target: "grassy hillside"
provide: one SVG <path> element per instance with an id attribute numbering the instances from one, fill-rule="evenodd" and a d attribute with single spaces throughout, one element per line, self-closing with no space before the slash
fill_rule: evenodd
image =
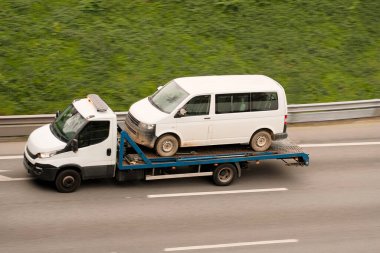
<path id="1" fill-rule="evenodd" d="M 188 0 L 142 0 L 138 1 L 104 0 L 0 0 L 0 115 L 50 113 L 63 108 L 74 99 L 90 93 L 99 93 L 115 111 L 127 110 L 133 102 L 153 92 L 157 87 L 176 77 L 182 76 L 228 74 L 265 74 L 279 81 L 286 89 L 289 103 L 305 103 L 380 98 L 380 1 L 364 0 L 323 0 L 319 1 L 297 0 L 210 0 L 206 1 Z"/>

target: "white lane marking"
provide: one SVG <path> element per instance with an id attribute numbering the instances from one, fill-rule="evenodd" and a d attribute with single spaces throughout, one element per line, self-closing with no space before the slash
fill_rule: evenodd
<path id="1" fill-rule="evenodd" d="M 12 178 L 1 175 L 0 176 L 0 182 L 15 181 L 19 181 L 30 180 L 34 178 Z"/>
<path id="2" fill-rule="evenodd" d="M 0 175 L 0 182 L 13 181 L 21 181 L 26 180 L 30 180 L 33 178 L 11 178 L 6 176 Z M 0 170 L 0 172 L 6 172 L 10 170 L 8 170 Z"/>
<path id="3" fill-rule="evenodd" d="M 298 242 L 298 239 L 288 239 L 284 240 L 278 240 L 264 241 L 248 242 L 234 243 L 224 244 L 208 245 L 194 246 L 182 247 L 170 248 L 166 248 L 163 250 L 167 252 L 172 251 L 184 251 L 191 250 L 208 249 L 223 248 L 234 247 L 249 246 L 262 245 L 275 244 L 290 243 L 294 243 Z"/>
<path id="4" fill-rule="evenodd" d="M 0 160 L 4 160 L 17 159 L 22 159 L 23 157 L 23 155 L 15 155 L 11 156 L 0 156 Z"/>
<path id="5" fill-rule="evenodd" d="M 258 189 L 242 190 L 222 191 L 202 192 L 179 193 L 169 194 L 163 194 L 147 195 L 147 198 L 157 198 L 176 197 L 197 196 L 210 195 L 232 194 L 247 193 L 252 193 L 267 192 L 282 191 L 286 191 L 289 189 L 285 188 L 273 188 L 269 189 Z"/>
<path id="6" fill-rule="evenodd" d="M 380 145 L 380 142 L 355 142 L 351 143 L 331 143 L 313 144 L 300 144 L 297 146 L 304 147 L 332 147 L 349 146 L 356 146 L 373 145 Z"/>

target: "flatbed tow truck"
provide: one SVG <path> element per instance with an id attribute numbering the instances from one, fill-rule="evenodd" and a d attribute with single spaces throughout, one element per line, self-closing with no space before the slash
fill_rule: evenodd
<path id="1" fill-rule="evenodd" d="M 50 124 L 35 130 L 29 137 L 24 154 L 24 165 L 28 173 L 43 180 L 54 182 L 58 191 L 66 193 L 75 191 L 80 185 L 82 180 L 97 178 L 114 178 L 118 181 L 139 180 L 143 179 L 148 180 L 206 176 L 211 177 L 216 185 L 223 186 L 229 185 L 237 178 L 241 176 L 241 170 L 248 167 L 249 162 L 258 162 L 268 160 L 282 160 L 288 165 L 309 166 L 309 155 L 305 153 L 297 146 L 286 141 L 274 142 L 269 150 L 265 152 L 255 152 L 247 146 L 241 145 L 210 146 L 180 149 L 174 157 L 159 157 L 150 149 L 137 145 L 125 130 L 125 124 L 117 121 L 116 115 L 99 96 L 93 94 L 84 99 L 76 100 Z"/>

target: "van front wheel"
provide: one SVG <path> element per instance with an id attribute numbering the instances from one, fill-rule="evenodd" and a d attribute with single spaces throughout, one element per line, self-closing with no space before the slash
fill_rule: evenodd
<path id="1" fill-rule="evenodd" d="M 156 144 L 156 151 L 159 156 L 161 156 L 166 157 L 175 155 L 179 147 L 179 144 L 177 138 L 170 134 L 165 134 L 159 138 Z"/>
<path id="2" fill-rule="evenodd" d="M 266 151 L 270 147 L 272 143 L 272 139 L 270 133 L 269 133 L 266 131 L 262 130 L 253 135 L 253 136 L 250 143 L 251 148 L 255 151 L 260 152 Z"/>

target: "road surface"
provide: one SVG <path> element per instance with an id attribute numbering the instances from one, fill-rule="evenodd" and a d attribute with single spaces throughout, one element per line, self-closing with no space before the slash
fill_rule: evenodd
<path id="1" fill-rule="evenodd" d="M 289 127 L 289 135 L 293 141 L 302 145 L 311 158 L 309 167 L 287 167 L 280 161 L 271 161 L 251 165 L 235 183 L 228 187 L 217 187 L 207 178 L 178 179 L 116 184 L 111 180 L 96 180 L 83 183 L 77 192 L 69 194 L 60 194 L 49 184 L 31 180 L 23 168 L 21 156 L 24 142 L 0 142 L 0 252 L 95 252 L 109 253 L 140 252 L 203 252 L 207 253 L 242 252 L 294 252 L 298 253 L 313 252 L 380 252 L 380 119 L 373 119 L 330 124 L 317 124 Z"/>

